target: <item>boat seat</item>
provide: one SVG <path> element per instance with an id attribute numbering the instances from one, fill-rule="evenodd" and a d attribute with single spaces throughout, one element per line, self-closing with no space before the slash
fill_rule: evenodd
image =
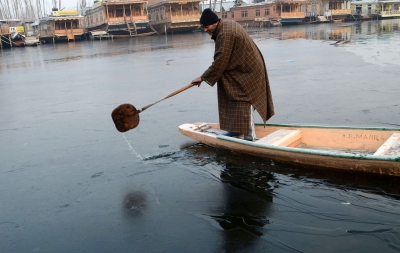
<path id="1" fill-rule="evenodd" d="M 300 144 L 300 141 L 302 136 L 302 132 L 299 130 L 283 129 L 279 129 L 281 130 L 277 130 L 258 140 L 257 143 L 268 144 L 278 146 L 283 146 L 287 147 L 288 146 L 292 146 L 294 147 Z"/>
<path id="2" fill-rule="evenodd" d="M 400 133 L 393 133 L 378 149 L 374 154 L 374 155 L 387 156 L 400 156 Z"/>

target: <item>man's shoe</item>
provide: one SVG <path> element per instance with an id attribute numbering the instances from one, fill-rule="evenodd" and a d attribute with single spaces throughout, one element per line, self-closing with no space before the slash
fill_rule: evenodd
<path id="1" fill-rule="evenodd" d="M 251 136 L 253 135 L 244 135 L 243 140 L 252 141 L 254 141 L 253 137 Z"/>

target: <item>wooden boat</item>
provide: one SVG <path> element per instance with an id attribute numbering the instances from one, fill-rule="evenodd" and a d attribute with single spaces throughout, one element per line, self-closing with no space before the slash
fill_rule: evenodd
<path id="1" fill-rule="evenodd" d="M 283 25 L 289 25 L 298 24 L 302 22 L 304 20 L 306 13 L 301 11 L 300 8 L 301 5 L 307 5 L 308 1 L 304 0 L 279 0 L 275 1 L 276 5 L 276 9 L 280 17 L 280 23 Z"/>
<path id="2" fill-rule="evenodd" d="M 21 21 L 18 19 L 6 19 L 4 20 L 0 20 L 0 48 L 1 48 L 5 47 L 10 48 L 14 46 L 19 46 L 24 43 L 22 43 L 19 41 L 15 43 L 14 42 L 13 35 L 17 33 L 24 33 L 24 28 L 25 27 L 21 26 Z"/>
<path id="3" fill-rule="evenodd" d="M 41 18 L 39 22 L 39 31 L 38 36 L 40 39 L 40 41 L 44 41 L 48 43 L 53 43 L 57 41 L 67 41 L 73 40 L 80 39 L 84 32 L 83 23 L 83 16 L 79 16 L 77 10 L 63 10 L 59 11 L 55 8 L 53 8 L 52 14 L 49 16 Z"/>
<path id="4" fill-rule="evenodd" d="M 196 123 L 179 125 L 179 130 L 182 134 L 207 145 L 218 148 L 227 149 L 237 152 L 301 166 L 339 169 L 375 173 L 396 176 L 400 176 L 400 129 L 380 128 L 325 127 L 319 126 L 275 125 L 269 124 L 265 125 L 256 125 L 255 129 L 258 139 L 254 141 L 247 141 L 240 137 L 232 137 L 224 136 L 225 131 L 219 129 L 219 124 L 209 123 Z"/>
<path id="5" fill-rule="evenodd" d="M 192 32 L 194 30 L 199 26 L 200 15 L 199 6 L 200 0 L 164 0 L 148 7 L 150 20 L 150 24 L 159 34 Z"/>
<path id="6" fill-rule="evenodd" d="M 91 32 L 104 31 L 115 37 L 127 37 L 151 35 L 157 33 L 149 24 L 149 19 L 147 13 L 147 0 L 107 0 L 99 1 L 95 0 L 93 5 L 85 14 L 85 29 L 87 33 Z"/>

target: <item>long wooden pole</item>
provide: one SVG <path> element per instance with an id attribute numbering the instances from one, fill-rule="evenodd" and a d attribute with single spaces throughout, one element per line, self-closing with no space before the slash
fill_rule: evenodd
<path id="1" fill-rule="evenodd" d="M 161 99 L 151 104 L 144 107 L 140 110 L 138 110 L 139 113 L 158 103 L 166 99 L 176 95 L 196 85 L 192 83 L 176 91 Z"/>

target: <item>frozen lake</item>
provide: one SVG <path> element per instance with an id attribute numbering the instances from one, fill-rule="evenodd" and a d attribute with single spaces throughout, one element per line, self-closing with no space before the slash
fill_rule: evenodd
<path id="1" fill-rule="evenodd" d="M 142 113 L 138 128 L 122 134 L 116 130 L 110 116 L 112 110 L 121 103 L 129 103 L 141 108 L 187 85 L 211 64 L 215 45 L 206 33 L 188 34 L 40 45 L 36 47 L 5 49 L 0 52 L 0 253 L 33 252 L 294 252 L 400 252 L 400 178 L 330 170 L 304 169 L 212 148 L 197 143 L 180 134 L 177 127 L 184 123 L 218 121 L 216 87 L 212 88 L 204 83 L 156 105 Z M 357 23 L 337 23 L 256 29 L 248 30 L 264 56 L 271 84 L 276 114 L 268 123 L 321 125 L 400 127 L 399 77 L 400 61 L 400 19 Z"/>

